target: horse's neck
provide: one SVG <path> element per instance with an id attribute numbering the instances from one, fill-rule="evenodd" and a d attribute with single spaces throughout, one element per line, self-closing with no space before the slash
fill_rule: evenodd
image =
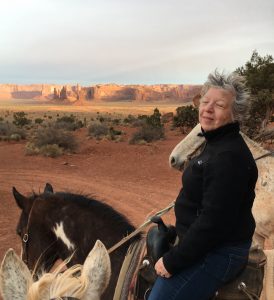
<path id="1" fill-rule="evenodd" d="M 255 159 L 260 156 L 265 154 L 269 152 L 268 151 L 264 149 L 264 148 L 254 141 L 252 140 L 243 133 L 241 131 L 241 134 L 250 150 L 252 152 L 253 156 Z"/>

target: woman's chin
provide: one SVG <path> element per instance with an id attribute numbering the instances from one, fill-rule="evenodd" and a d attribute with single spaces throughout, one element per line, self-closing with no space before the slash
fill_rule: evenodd
<path id="1" fill-rule="evenodd" d="M 201 123 L 200 123 L 202 128 L 203 128 L 204 131 L 210 131 L 216 128 L 214 126 L 213 124 L 209 124 L 208 122 L 203 122 Z"/>

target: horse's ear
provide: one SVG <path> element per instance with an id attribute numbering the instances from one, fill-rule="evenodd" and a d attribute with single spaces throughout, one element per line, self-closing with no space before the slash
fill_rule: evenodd
<path id="1" fill-rule="evenodd" d="M 53 188 L 51 184 L 50 183 L 46 183 L 44 190 L 44 193 L 53 193 Z"/>
<path id="2" fill-rule="evenodd" d="M 18 192 L 14 186 L 12 189 L 13 195 L 19 208 L 24 209 L 26 205 L 27 198 Z"/>
<path id="3" fill-rule="evenodd" d="M 89 283 L 88 285 L 87 294 L 85 298 L 89 299 L 93 299 L 100 296 L 104 291 L 108 285 L 111 273 L 111 267 L 109 255 L 104 245 L 101 241 L 97 240 L 93 248 L 90 252 L 85 261 L 83 267 L 82 276 L 87 277 Z"/>
<path id="4" fill-rule="evenodd" d="M 4 300 L 15 299 L 21 300 L 26 299 L 27 294 L 29 286 L 32 281 L 32 277 L 30 271 L 20 258 L 16 254 L 13 249 L 9 249 L 6 253 L 2 262 L 0 272 L 0 289 L 2 296 Z"/>

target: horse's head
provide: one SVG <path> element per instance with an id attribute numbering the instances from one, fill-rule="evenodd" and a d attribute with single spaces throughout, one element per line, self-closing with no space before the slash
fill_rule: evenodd
<path id="1" fill-rule="evenodd" d="M 37 282 L 33 282 L 31 274 L 27 267 L 12 249 L 8 250 L 1 265 L 0 274 L 0 290 L 4 300 L 14 299 L 15 300 L 22 300 L 26 299 L 37 300 L 60 299 L 99 300 L 102 293 L 103 293 L 109 282 L 111 270 L 110 269 L 110 261 L 108 253 L 104 245 L 98 240 L 86 259 L 83 266 L 78 265 L 70 268 L 61 274 L 57 271 L 53 273 L 45 273 Z"/>
<path id="2" fill-rule="evenodd" d="M 188 161 L 194 156 L 198 153 L 205 141 L 206 140 L 202 137 L 197 135 L 201 132 L 201 127 L 199 123 L 180 143 L 176 145 L 171 154 L 169 158 L 169 162 L 171 167 L 175 168 L 181 171 L 185 168 L 187 161 Z"/>
<path id="3" fill-rule="evenodd" d="M 56 241 L 56 236 L 50 231 L 49 226 L 47 226 L 48 219 L 47 212 L 45 209 L 45 203 L 46 201 L 44 196 L 53 192 L 52 186 L 50 184 L 46 184 L 43 194 L 38 195 L 34 194 L 30 197 L 26 197 L 21 194 L 13 186 L 13 194 L 17 204 L 21 211 L 21 215 L 17 227 L 17 233 L 20 237 L 22 242 L 22 258 L 29 268 L 32 270 L 36 267 L 43 267 L 46 271 L 50 268 L 56 259 L 51 251 L 51 247 Z M 39 260 L 43 261 L 43 266 L 39 266 Z"/>

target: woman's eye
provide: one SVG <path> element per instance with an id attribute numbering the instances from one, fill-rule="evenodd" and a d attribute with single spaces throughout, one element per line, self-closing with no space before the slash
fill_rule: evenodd
<path id="1" fill-rule="evenodd" d="M 218 108 L 222 108 L 223 110 L 224 106 L 223 104 L 216 103 L 216 105 Z"/>

